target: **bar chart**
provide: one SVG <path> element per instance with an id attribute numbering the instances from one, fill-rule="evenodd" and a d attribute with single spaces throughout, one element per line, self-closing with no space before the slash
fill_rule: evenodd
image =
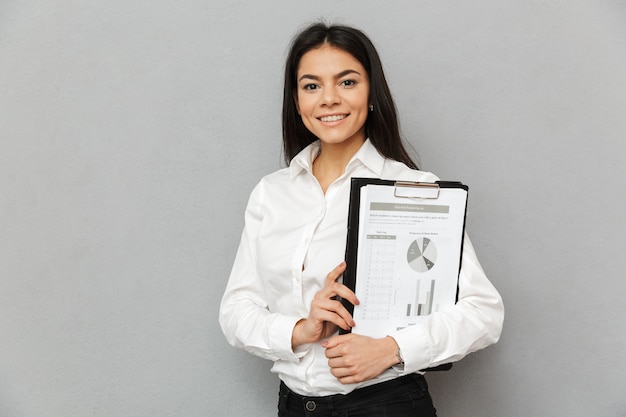
<path id="1" fill-rule="evenodd" d="M 413 302 L 406 305 L 406 317 L 419 316 L 425 316 L 430 314 L 434 311 L 438 311 L 438 305 L 434 304 L 434 297 L 436 281 L 432 279 L 428 280 L 427 279 L 417 280 Z"/>

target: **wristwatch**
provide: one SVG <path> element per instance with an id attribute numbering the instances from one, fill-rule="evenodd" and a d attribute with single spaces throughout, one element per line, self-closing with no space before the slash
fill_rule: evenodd
<path id="1" fill-rule="evenodd" d="M 396 355 L 399 361 L 399 364 L 397 365 L 400 365 L 404 366 L 405 363 L 402 355 L 401 350 L 399 347 L 396 352 Z"/>

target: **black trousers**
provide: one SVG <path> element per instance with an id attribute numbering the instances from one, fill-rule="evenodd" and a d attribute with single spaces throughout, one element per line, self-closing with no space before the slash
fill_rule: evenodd
<path id="1" fill-rule="evenodd" d="M 318 397 L 312 397 L 302 396 L 290 390 L 284 383 L 280 384 L 278 411 L 278 417 L 411 417 L 436 417 L 436 411 L 433 405 L 425 378 L 421 375 L 413 374 L 385 382 L 358 389 L 346 395 L 341 394 Z"/>

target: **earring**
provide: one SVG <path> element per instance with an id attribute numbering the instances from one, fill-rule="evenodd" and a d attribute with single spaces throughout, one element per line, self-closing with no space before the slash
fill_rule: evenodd
<path id="1" fill-rule="evenodd" d="M 369 111 L 372 112 L 373 112 L 374 108 L 373 104 L 370 104 L 369 107 Z"/>

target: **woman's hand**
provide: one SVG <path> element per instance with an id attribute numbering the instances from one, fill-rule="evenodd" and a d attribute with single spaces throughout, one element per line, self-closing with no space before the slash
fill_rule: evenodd
<path id="1" fill-rule="evenodd" d="M 337 298 L 337 296 L 344 298 L 355 305 L 359 303 L 354 292 L 344 285 L 337 282 L 337 280 L 345 270 L 347 264 L 343 262 L 328 274 L 326 280 L 324 288 L 317 293 L 312 302 L 310 312 L 308 317 L 299 321 L 294 328 L 292 335 L 292 346 L 295 347 L 304 344 L 317 342 L 330 336 L 336 331 L 338 327 L 347 330 L 355 325 L 351 315 Z"/>
<path id="2" fill-rule="evenodd" d="M 395 340 L 390 336 L 380 339 L 374 339 L 370 337 L 354 334 L 336 335 L 321 344 L 326 348 L 325 354 L 332 373 L 341 383 L 348 384 L 366 381 L 379 375 L 387 369 L 400 362 L 397 354 L 398 346 Z"/>

